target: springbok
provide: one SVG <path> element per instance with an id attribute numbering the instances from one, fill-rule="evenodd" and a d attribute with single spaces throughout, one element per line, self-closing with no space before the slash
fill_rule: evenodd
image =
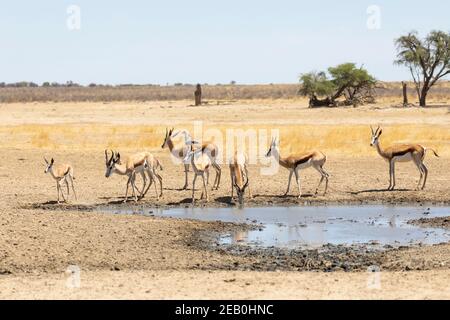
<path id="1" fill-rule="evenodd" d="M 382 148 L 380 144 L 380 137 L 382 133 L 380 126 L 374 131 L 372 126 L 370 126 L 372 134 L 371 144 L 369 145 L 375 147 L 382 158 L 389 162 L 389 170 L 390 182 L 387 190 L 390 191 L 394 190 L 396 182 L 395 175 L 395 162 L 406 162 L 413 161 L 417 167 L 420 173 L 420 178 L 416 190 L 423 190 L 426 184 L 428 173 L 428 169 L 423 162 L 426 154 L 427 150 L 431 150 L 437 158 L 439 156 L 434 149 L 426 148 L 418 144 L 407 144 L 391 146 L 387 148 Z M 424 182 L 420 187 L 422 179 Z"/>
<path id="2" fill-rule="evenodd" d="M 75 200 L 77 200 L 77 196 L 75 191 L 74 184 L 73 179 L 74 181 L 73 167 L 69 164 L 64 164 L 54 165 L 54 161 L 53 157 L 49 163 L 45 157 L 44 159 L 46 163 L 46 168 L 44 172 L 45 174 L 50 172 L 51 176 L 55 179 L 57 186 L 57 203 L 60 204 L 60 192 L 64 202 L 67 202 L 61 187 L 62 187 L 62 182 L 64 181 L 66 185 L 67 189 L 67 199 L 69 196 L 69 185 L 68 180 L 70 180 L 72 190 L 74 194 Z"/>
<path id="3" fill-rule="evenodd" d="M 207 184 L 206 182 L 209 177 L 209 170 L 212 165 L 211 157 L 205 153 L 202 149 L 194 149 L 193 145 L 196 143 L 193 140 L 191 143 L 191 149 L 183 160 L 183 162 L 188 162 L 190 157 L 191 164 L 194 172 L 194 176 L 192 184 L 192 202 L 194 205 L 195 199 L 195 185 L 197 177 L 200 176 L 202 177 L 203 185 L 203 190 L 201 196 L 201 200 L 205 194 L 206 200 L 208 203 L 209 199 L 207 189 Z M 206 174 L 206 179 L 204 178 Z"/>
<path id="4" fill-rule="evenodd" d="M 248 162 L 248 158 L 246 154 L 239 152 L 235 152 L 234 156 L 231 157 L 229 161 L 229 165 L 231 181 L 231 199 L 233 199 L 233 192 L 235 188 L 238 198 L 239 204 L 243 205 L 244 199 L 244 195 L 246 188 L 248 188 L 249 198 L 253 198 L 251 192 L 249 185 L 249 178 L 247 166 Z"/>
<path id="5" fill-rule="evenodd" d="M 313 151 L 301 154 L 295 155 L 290 155 L 284 158 L 280 156 L 279 147 L 279 143 L 276 139 L 272 139 L 271 145 L 265 157 L 273 156 L 279 163 L 283 167 L 289 170 L 289 178 L 288 183 L 287 190 L 283 196 L 287 196 L 289 192 L 292 175 L 295 174 L 298 187 L 299 197 L 300 199 L 301 195 L 301 191 L 299 171 L 300 169 L 304 169 L 312 166 L 315 169 L 321 174 L 321 178 L 315 192 L 316 196 L 320 186 L 324 179 L 326 181 L 325 188 L 323 195 L 325 195 L 327 190 L 329 174 L 325 171 L 323 167 L 327 159 L 326 155 L 319 151 Z"/>
<path id="6" fill-rule="evenodd" d="M 105 150 L 105 160 L 106 168 L 105 177 L 108 178 L 114 173 L 128 176 L 126 191 L 124 202 L 126 202 L 128 198 L 128 190 L 130 183 L 132 187 L 132 195 L 137 202 L 137 197 L 135 190 L 139 192 L 141 200 L 145 196 L 152 184 L 155 183 L 155 192 L 157 200 L 162 196 L 162 177 L 157 172 L 158 168 L 162 170 L 162 167 L 158 159 L 155 158 L 151 153 L 145 152 L 136 153 L 125 158 L 125 160 L 122 164 L 120 153 L 115 153 L 111 150 L 111 156 L 109 159 L 107 150 Z M 142 191 L 138 190 L 135 184 L 135 177 L 138 172 L 142 176 L 143 182 Z M 150 180 L 146 190 L 147 180 L 145 173 L 146 171 Z M 160 185 L 160 193 L 158 193 L 156 180 L 158 180 Z"/>
<path id="7" fill-rule="evenodd" d="M 185 130 L 181 130 L 173 134 L 174 128 L 169 130 L 166 128 L 165 138 L 161 148 L 165 148 L 168 147 L 172 155 L 177 159 L 184 163 L 185 183 L 181 190 L 187 189 L 188 185 L 189 159 L 188 155 L 191 151 L 193 147 L 193 144 L 198 144 L 193 141 L 191 135 Z M 219 187 L 221 175 L 221 168 L 217 163 L 218 149 L 217 145 L 208 141 L 204 141 L 201 146 L 202 153 L 204 153 L 210 158 L 212 166 L 216 172 L 214 183 L 212 189 L 218 189 Z M 174 138 L 179 135 L 184 135 L 184 141 L 182 141 L 175 143 Z M 207 183 L 209 183 L 209 174 Z"/>

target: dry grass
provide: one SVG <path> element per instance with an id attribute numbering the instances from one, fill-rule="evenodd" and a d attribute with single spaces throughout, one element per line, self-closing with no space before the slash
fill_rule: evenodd
<path id="1" fill-rule="evenodd" d="M 128 151 L 145 149 L 159 151 L 164 138 L 165 126 L 123 125 L 102 125 L 98 124 L 82 125 L 28 125 L 0 127 L 0 137 L 3 137 L 3 147 L 18 148 L 35 148 L 49 150 L 97 150 L 101 153 L 105 148 L 118 149 Z M 255 130 L 266 129 L 269 136 L 272 129 L 280 129 L 281 147 L 282 153 L 300 152 L 313 149 L 318 149 L 328 154 L 343 156 L 362 156 L 376 152 L 369 146 L 370 140 L 370 131 L 367 125 L 349 125 L 345 126 L 323 125 L 244 125 L 222 124 L 218 126 L 206 125 L 203 129 L 205 139 L 211 138 L 217 142 L 221 138 L 209 136 L 208 130 L 212 129 L 217 130 L 226 138 L 226 130 Z M 447 125 L 392 125 L 384 126 L 384 134 L 382 138 L 382 144 L 402 143 L 415 142 L 437 150 L 443 156 L 450 156 L 450 132 Z M 192 123 L 178 127 L 193 130 Z"/>
<path id="2" fill-rule="evenodd" d="M 0 103 L 27 102 L 80 102 L 89 101 L 93 102 L 114 101 L 163 101 L 193 99 L 193 93 L 196 88 L 192 85 L 171 86 L 149 85 L 139 86 L 108 86 L 86 87 L 46 87 L 24 88 L 0 88 Z M 204 100 L 222 100 L 226 101 L 240 99 L 291 99 L 297 97 L 298 84 L 269 84 L 265 85 L 202 85 Z M 380 82 L 376 94 L 378 99 L 392 98 L 397 104 L 400 99 L 402 85 L 398 82 Z M 430 101 L 445 101 L 450 94 L 450 81 L 438 83 L 430 92 Z M 411 103 L 417 100 L 413 83 L 408 83 Z"/>
<path id="3" fill-rule="evenodd" d="M 163 101 L 193 99 L 193 94 L 195 89 L 194 85 L 170 86 L 148 85 L 144 86 L 102 86 L 90 88 L 91 87 L 48 87 L 26 88 L 0 88 L 0 102 L 6 103 L 21 102 L 81 102 L 88 101 L 92 102 L 107 101 Z M 203 85 L 202 90 L 206 103 L 208 99 L 217 100 L 256 99 L 269 99 L 290 98 L 295 97 L 299 86 L 295 84 L 277 84 L 275 85 Z"/>

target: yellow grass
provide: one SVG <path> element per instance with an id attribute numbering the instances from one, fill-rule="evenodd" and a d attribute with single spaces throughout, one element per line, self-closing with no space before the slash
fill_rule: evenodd
<path id="1" fill-rule="evenodd" d="M 165 126 L 81 124 L 62 125 L 39 125 L 0 126 L 0 136 L 3 141 L 3 147 L 18 148 L 35 148 L 49 150 L 98 150 L 102 152 L 105 148 L 118 149 L 127 151 L 140 150 L 160 151 L 164 136 Z M 376 152 L 369 146 L 370 140 L 370 128 L 366 125 L 348 125 L 344 126 L 324 125 L 232 125 L 222 124 L 218 126 L 204 126 L 203 131 L 207 140 L 208 129 L 218 129 L 225 138 L 227 129 L 257 130 L 266 129 L 269 136 L 272 129 L 278 129 L 280 133 L 281 147 L 282 153 L 299 152 L 312 149 L 318 149 L 330 155 L 364 156 Z M 450 156 L 450 131 L 447 125 L 409 124 L 405 125 L 395 124 L 385 125 L 381 142 L 385 145 L 396 143 L 418 143 L 430 148 L 434 148 L 443 156 Z M 185 128 L 193 132 L 192 123 L 184 126 L 178 124 L 177 128 Z"/>

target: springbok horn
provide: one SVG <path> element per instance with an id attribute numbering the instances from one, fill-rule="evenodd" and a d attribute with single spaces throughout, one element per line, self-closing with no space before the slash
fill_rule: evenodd
<path id="1" fill-rule="evenodd" d="M 243 187 L 243 190 L 245 190 L 248 185 L 249 181 L 249 179 L 247 175 L 246 177 L 246 181 Z"/>
<path id="2" fill-rule="evenodd" d="M 375 132 L 375 134 L 378 133 L 378 132 L 380 128 L 380 127 L 379 125 Z"/>
<path id="3" fill-rule="evenodd" d="M 48 160 L 44 157 L 44 161 L 48 164 Z"/>
<path id="4" fill-rule="evenodd" d="M 374 135 L 374 131 L 372 125 L 370 125 L 371 130 L 372 134 L 373 135 Z"/>

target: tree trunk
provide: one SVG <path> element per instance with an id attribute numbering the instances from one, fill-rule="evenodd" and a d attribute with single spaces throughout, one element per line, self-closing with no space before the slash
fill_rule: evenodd
<path id="1" fill-rule="evenodd" d="M 194 93 L 195 102 L 195 106 L 197 106 L 201 105 L 202 95 L 201 85 L 199 84 L 197 84 L 196 89 Z"/>
<path id="2" fill-rule="evenodd" d="M 419 103 L 421 107 L 426 107 L 426 100 L 429 88 L 427 87 L 429 86 L 424 85 L 424 87 L 422 89 L 419 99 Z"/>
<path id="3" fill-rule="evenodd" d="M 333 100 L 328 97 L 324 99 L 318 99 L 314 94 L 311 98 L 310 96 L 309 105 L 310 108 L 319 107 L 327 107 L 334 106 Z"/>
<path id="4" fill-rule="evenodd" d="M 402 82 L 403 94 L 403 105 L 404 107 L 408 106 L 407 88 L 407 86 L 406 82 Z"/>

